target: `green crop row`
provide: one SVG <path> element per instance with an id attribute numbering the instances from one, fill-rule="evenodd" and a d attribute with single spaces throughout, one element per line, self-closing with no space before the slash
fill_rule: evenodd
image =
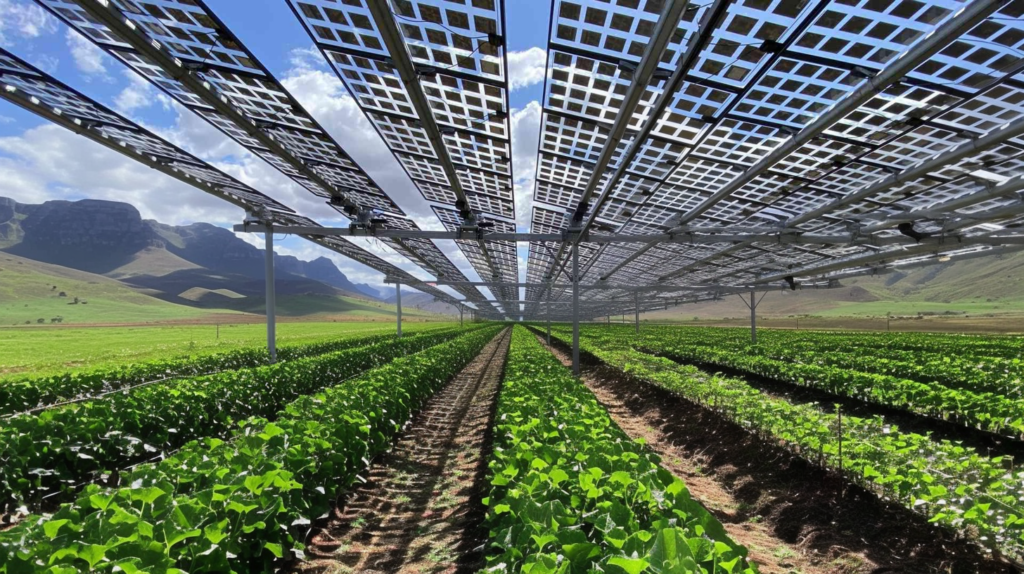
<path id="1" fill-rule="evenodd" d="M 674 358 L 736 369 L 777 380 L 819 389 L 838 395 L 847 396 L 1009 436 L 1024 437 L 1024 400 L 1017 400 L 993 393 L 952 389 L 936 383 L 924 383 L 891 376 L 857 371 L 842 368 L 771 359 L 757 355 L 745 355 L 740 351 L 678 345 L 674 342 L 658 340 L 652 336 L 635 341 L 635 346 Z"/>
<path id="2" fill-rule="evenodd" d="M 95 400 L 64 405 L 35 414 L 15 415 L 0 422 L 0 505 L 10 510 L 22 505 L 35 507 L 44 496 L 68 497 L 74 493 L 76 485 L 98 479 L 103 471 L 118 470 L 146 460 L 151 460 L 196 438 L 223 436 L 237 421 L 254 416 L 271 417 L 289 401 L 397 358 L 458 336 L 459 330 L 444 330 L 400 339 L 392 338 L 366 346 L 265 366 L 188 379 L 179 379 L 104 396 Z"/>
<path id="3" fill-rule="evenodd" d="M 815 346 L 825 343 L 829 343 L 840 349 L 864 348 L 883 353 L 890 352 L 923 353 L 983 358 L 987 360 L 1002 359 L 1009 361 L 1020 360 L 1024 355 L 1024 338 L 1017 336 L 968 335 L 929 333 L 905 333 L 830 331 L 799 331 L 775 329 L 763 329 L 758 332 L 758 344 L 781 344 L 796 346 L 806 343 Z M 742 345 L 750 345 L 750 331 L 744 328 L 692 327 L 657 327 L 663 329 L 698 334 L 700 338 L 720 344 L 728 343 Z"/>
<path id="4" fill-rule="evenodd" d="M 842 472 L 846 478 L 900 502 L 911 509 L 926 514 L 932 521 L 977 534 L 978 542 L 1021 559 L 1024 551 L 1024 471 L 1012 471 L 1011 461 L 998 457 L 988 458 L 973 450 L 948 441 L 937 441 L 923 435 L 903 432 L 879 418 L 865 419 L 823 410 L 816 405 L 795 405 L 783 399 L 765 395 L 741 380 L 710 375 L 694 367 L 679 365 L 665 358 L 652 356 L 632 349 L 628 336 L 608 334 L 586 336 L 580 345 L 602 361 L 716 411 L 725 417 L 775 443 L 780 442 L 810 462 Z"/>
<path id="5" fill-rule="evenodd" d="M 975 353 L 969 344 L 962 348 L 953 345 L 962 340 L 954 339 L 948 346 L 932 345 L 943 350 L 940 352 L 904 349 L 873 345 L 877 337 L 864 337 L 835 333 L 797 333 L 790 331 L 761 331 L 757 345 L 750 345 L 749 330 L 739 336 L 734 330 L 667 327 L 646 328 L 645 333 L 666 340 L 672 340 L 679 346 L 697 346 L 731 350 L 778 360 L 835 367 L 875 374 L 888 375 L 924 383 L 937 383 L 946 387 L 974 392 L 989 392 L 1015 399 L 1024 398 L 1024 363 L 1019 356 L 1012 359 L 985 356 Z"/>
<path id="6" fill-rule="evenodd" d="M 811 362 L 806 355 L 786 354 L 786 358 L 774 358 L 760 354 L 763 344 L 742 346 L 735 342 L 723 344 L 723 340 L 735 339 L 735 333 L 720 335 L 712 329 L 666 328 L 647 328 L 638 337 L 629 330 L 588 325 L 583 331 L 589 334 L 614 333 L 629 338 L 633 347 L 680 360 L 739 370 L 777 380 L 818 389 L 838 395 L 847 396 L 1016 438 L 1024 438 L 1024 400 L 989 392 L 978 392 L 950 387 L 934 382 L 922 382 L 885 374 L 866 372 Z M 816 333 L 817 337 L 829 338 L 832 334 Z M 777 341 L 782 336 L 772 331 L 772 335 Z M 800 362 L 799 356 L 805 357 L 805 362 Z"/>
<path id="7" fill-rule="evenodd" d="M 124 365 L 116 368 L 82 372 L 71 372 L 47 377 L 19 378 L 0 380 L 0 415 L 26 411 L 62 402 L 96 395 L 160 379 L 199 376 L 209 373 L 253 367 L 269 364 L 269 356 L 265 347 L 250 347 L 214 354 L 171 358 Z M 287 361 L 370 344 L 395 338 L 392 333 L 366 336 L 355 336 L 310 344 L 286 346 L 278 349 L 278 361 Z"/>
<path id="8" fill-rule="evenodd" d="M 658 457 L 640 443 L 631 441 L 613 422 L 594 396 L 526 330 L 516 327 L 497 410 L 494 451 L 490 465 L 490 491 L 486 524 L 490 530 L 491 552 L 488 557 L 488 572 L 575 573 L 601 572 L 623 574 L 693 572 L 728 573 L 757 572 L 746 560 L 746 549 L 731 541 L 721 524 L 690 496 L 684 484 L 659 465 Z"/>
<path id="9" fill-rule="evenodd" d="M 140 465 L 124 475 L 119 488 L 88 487 L 74 503 L 66 504 L 51 516 L 33 518 L 0 535 L 0 573 L 114 571 L 127 572 L 271 572 L 281 567 L 281 559 L 301 554 L 303 537 L 311 521 L 327 511 L 331 500 L 354 483 L 370 459 L 389 448 L 393 437 L 418 407 L 470 361 L 496 333 L 498 328 L 486 328 L 397 360 L 345 383 L 294 401 L 272 422 L 257 418 L 246 420 L 229 441 L 213 439 L 192 443 L 161 463 Z M 291 370 L 281 375 L 282 379 L 300 374 Z"/>

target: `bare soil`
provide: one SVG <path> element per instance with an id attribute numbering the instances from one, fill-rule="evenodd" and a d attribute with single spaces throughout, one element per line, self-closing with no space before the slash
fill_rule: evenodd
<path id="1" fill-rule="evenodd" d="M 662 459 L 662 466 L 685 481 L 692 495 L 722 522 L 732 538 L 750 549 L 750 555 L 764 574 L 870 574 L 893 573 L 922 574 L 1011 574 L 1021 572 L 1010 565 L 987 556 L 977 545 L 949 530 L 929 524 L 926 519 L 898 505 L 881 500 L 877 496 L 799 458 L 779 446 L 770 444 L 718 415 L 665 390 L 629 376 L 581 350 L 582 380 L 606 407 L 617 424 L 632 438 L 642 438 Z M 554 352 L 564 364 L 570 364 L 566 346 L 554 340 Z"/>
<path id="2" fill-rule="evenodd" d="M 486 474 L 495 406 L 504 371 L 511 331 L 507 328 L 483 349 L 481 353 L 419 412 L 391 450 L 371 465 L 367 481 L 339 500 L 334 512 L 314 526 L 306 553 L 308 559 L 294 570 L 305 573 L 399 573 L 448 574 L 477 572 L 483 565 L 487 533 L 482 528 L 485 509 L 481 500 L 487 493 Z"/>

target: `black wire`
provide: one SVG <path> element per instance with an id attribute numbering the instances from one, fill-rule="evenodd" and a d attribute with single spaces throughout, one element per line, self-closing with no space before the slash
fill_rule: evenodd
<path id="1" fill-rule="evenodd" d="M 416 23 L 430 24 L 438 26 L 450 32 L 450 33 L 473 39 L 489 38 L 489 35 L 484 35 L 474 36 L 468 35 L 463 32 L 460 32 L 448 27 L 443 24 L 424 20 L 402 15 L 392 11 L 393 16 L 397 18 Z"/>

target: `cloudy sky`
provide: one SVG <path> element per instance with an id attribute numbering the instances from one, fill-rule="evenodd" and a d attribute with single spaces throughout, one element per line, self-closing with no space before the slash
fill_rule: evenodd
<path id="1" fill-rule="evenodd" d="M 117 110 L 267 194 L 327 226 L 344 224 L 337 212 L 166 96 L 29 0 L 0 0 L 0 45 L 90 97 Z M 173 225 L 203 221 L 226 227 L 239 223 L 244 214 L 238 209 L 0 100 L 0 195 L 28 204 L 54 199 L 96 198 L 130 202 L 146 217 Z M 424 229 L 443 229 L 427 204 L 379 138 L 336 76 L 329 70 L 284 0 L 206 0 L 207 4 L 324 127 Z M 515 10 L 508 10 L 508 53 L 511 88 L 513 157 L 518 225 L 524 231 L 529 223 L 529 201 L 532 196 L 550 0 L 515 0 Z M 279 252 L 310 260 L 321 255 L 331 257 L 351 280 L 381 286 L 383 277 L 375 271 L 299 238 L 278 238 Z M 379 243 L 367 241 L 361 245 L 422 278 L 430 276 Z M 477 277 L 452 241 L 437 242 L 474 281 Z M 520 248 L 520 275 L 525 278 L 526 246 Z M 262 237 L 243 235 L 247 241 L 262 245 Z"/>

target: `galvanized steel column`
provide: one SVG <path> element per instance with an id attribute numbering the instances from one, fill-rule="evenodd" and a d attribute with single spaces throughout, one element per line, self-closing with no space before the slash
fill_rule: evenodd
<path id="1" fill-rule="evenodd" d="M 400 337 L 402 336 L 402 316 L 401 293 L 401 284 L 398 282 L 396 282 L 396 292 L 397 314 L 397 336 Z"/>
<path id="2" fill-rule="evenodd" d="M 634 292 L 635 314 L 635 331 L 638 335 L 640 330 L 639 317 L 639 303 L 638 301 L 639 297 L 638 292 Z"/>
<path id="3" fill-rule="evenodd" d="M 276 303 L 274 261 L 273 240 L 273 233 L 271 225 L 267 222 L 265 234 L 265 264 L 266 312 L 267 346 L 271 363 L 276 362 Z"/>
<path id="4" fill-rule="evenodd" d="M 547 343 L 550 347 L 551 341 L 551 291 L 549 286 L 547 293 Z"/>
<path id="5" fill-rule="evenodd" d="M 578 243 L 572 243 L 572 270 L 573 292 L 573 332 L 572 357 L 573 373 L 578 376 L 580 374 L 579 353 L 579 296 Z"/>
<path id="6" fill-rule="evenodd" d="M 756 323 L 756 308 L 757 304 L 755 298 L 755 292 L 752 290 L 750 293 L 750 306 L 749 304 L 751 315 L 751 338 L 752 344 L 757 344 Z"/>

